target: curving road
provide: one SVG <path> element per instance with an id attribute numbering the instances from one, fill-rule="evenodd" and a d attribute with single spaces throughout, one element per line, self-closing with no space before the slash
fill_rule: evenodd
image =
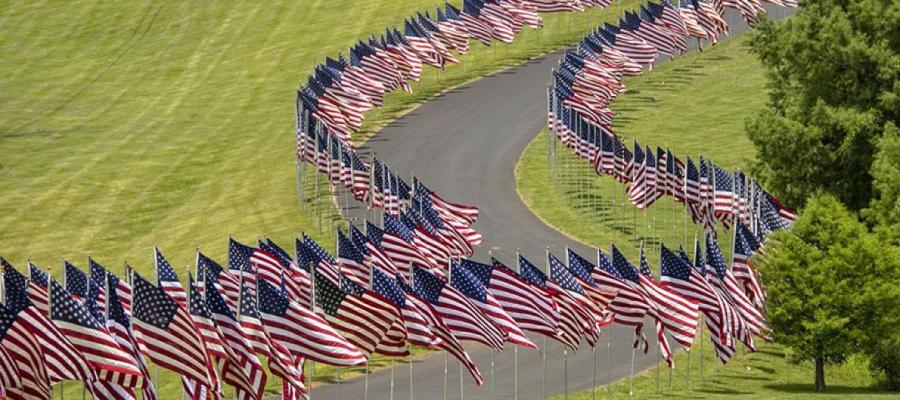
<path id="1" fill-rule="evenodd" d="M 516 192 L 514 170 L 518 157 L 529 142 L 546 124 L 546 85 L 560 56 L 558 51 L 446 92 L 385 127 L 360 150 L 363 154 L 374 152 L 397 172 L 412 173 L 448 200 L 479 205 L 480 215 L 475 227 L 484 234 L 485 244 L 476 250 L 475 259 L 485 260 L 489 249 L 503 262 L 513 266 L 516 248 L 520 248 L 523 255 L 540 266 L 545 264 L 545 247 L 563 257 L 566 245 L 583 255 L 593 255 L 593 249 L 574 242 L 541 221 L 522 203 Z M 612 325 L 606 330 L 596 353 L 597 385 L 626 377 L 630 370 L 632 330 Z M 438 353 L 413 363 L 414 399 L 444 399 L 445 355 Z M 543 368 L 541 354 L 521 348 L 518 354 L 518 399 L 539 399 L 542 395 Z M 532 339 L 546 351 L 547 396 L 562 394 L 565 389 L 563 346 L 552 340 L 541 346 L 541 338 L 535 334 Z M 594 355 L 586 345 L 577 354 L 568 356 L 568 389 L 570 393 L 593 387 Z M 477 388 L 465 372 L 463 379 L 465 399 L 491 399 L 490 352 L 483 347 L 466 345 L 485 377 L 485 384 Z M 494 399 L 513 399 L 514 351 L 508 348 L 495 356 Z M 337 399 L 339 389 L 341 398 L 361 400 L 364 396 L 364 378 L 360 377 L 341 383 L 340 388 L 333 384 L 315 388 L 312 392 L 313 399 Z M 390 392 L 390 370 L 369 374 L 369 399 L 388 399 Z M 397 363 L 395 370 L 394 399 L 409 399 L 410 373 L 408 363 Z M 448 376 L 447 399 L 461 399 L 458 362 L 451 358 Z M 657 364 L 656 344 L 652 342 L 649 354 L 638 353 L 635 362 L 636 372 Z M 735 12 L 726 16 L 735 34 L 748 28 Z M 770 17 L 784 17 L 791 11 L 769 6 Z M 646 335 L 652 339 L 652 324 L 647 323 Z M 607 356 L 607 343 L 611 341 L 611 352 Z"/>

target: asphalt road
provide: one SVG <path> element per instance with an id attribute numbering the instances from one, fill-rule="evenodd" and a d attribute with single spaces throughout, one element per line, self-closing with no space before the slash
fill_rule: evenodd
<path id="1" fill-rule="evenodd" d="M 514 265 L 516 249 L 538 266 L 546 265 L 545 249 L 563 257 L 567 245 L 586 257 L 594 254 L 592 249 L 574 242 L 538 219 L 522 202 L 516 193 L 514 167 L 524 148 L 546 124 L 546 86 L 561 55 L 557 52 L 478 80 L 440 95 L 385 127 L 360 150 L 364 155 L 373 151 L 396 171 L 415 175 L 446 199 L 480 206 L 480 216 L 475 226 L 485 236 L 485 242 L 476 252 L 475 259 L 486 260 L 488 250 L 508 265 Z M 571 393 L 628 376 L 631 366 L 633 330 L 617 326 L 606 329 L 595 355 L 586 344 L 564 361 L 563 346 L 549 339 L 544 346 L 539 335 L 531 337 L 546 353 L 546 369 L 542 368 L 542 355 L 526 349 L 518 350 L 518 399 L 540 399 L 544 389 L 547 396 L 562 394 L 567 389 Z M 514 350 L 510 347 L 495 355 L 495 380 L 491 379 L 491 353 L 482 346 L 467 345 L 467 349 L 485 376 L 485 383 L 477 388 L 466 372 L 463 377 L 464 392 L 460 393 L 460 364 L 451 357 L 445 385 L 445 354 L 437 353 L 413 363 L 413 397 L 417 399 L 443 399 L 446 389 L 447 399 L 491 399 L 512 399 L 514 394 Z M 324 385 L 313 389 L 312 399 L 338 399 L 364 399 L 365 378 L 359 377 L 339 384 Z M 390 369 L 369 374 L 368 395 L 370 399 L 390 399 L 391 376 Z M 408 363 L 397 363 L 394 372 L 393 399 L 410 399 L 410 372 Z M 636 353 L 635 372 L 656 366 L 658 358 L 654 342 L 648 354 Z M 731 12 L 726 16 L 734 34 L 743 32 L 748 28 L 737 14 Z M 770 17 L 777 18 L 791 11 L 769 6 Z M 650 338 L 654 337 L 652 324 L 646 323 L 645 334 Z M 665 62 L 669 58 L 663 55 L 658 62 Z"/>

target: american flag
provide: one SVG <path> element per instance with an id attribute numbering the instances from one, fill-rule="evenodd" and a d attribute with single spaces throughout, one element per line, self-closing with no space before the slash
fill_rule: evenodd
<path id="1" fill-rule="evenodd" d="M 96 380 L 96 376 L 81 353 L 70 343 L 53 323 L 46 312 L 39 311 L 29 299 L 27 292 L 30 285 L 26 278 L 0 257 L 0 264 L 4 269 L 3 279 L 6 307 L 12 313 L 27 326 L 41 347 L 50 382 L 55 383 L 65 380 L 80 380 L 85 381 Z"/>
<path id="2" fill-rule="evenodd" d="M 639 38 L 644 40 L 660 52 L 670 55 L 675 55 L 675 41 L 668 33 L 661 30 L 648 21 L 643 21 L 638 14 L 626 11 L 624 15 L 624 20 L 620 19 L 619 24 L 620 27 L 627 30 Z"/>
<path id="3" fill-rule="evenodd" d="M 422 312 L 415 303 L 407 301 L 406 296 L 401 286 L 399 281 L 390 276 L 387 272 L 376 267 L 372 269 L 372 291 L 376 294 L 388 300 L 401 310 L 402 319 L 408 335 L 407 339 L 409 343 L 418 346 L 435 348 L 440 340 L 431 329 L 428 322 Z"/>
<path id="4" fill-rule="evenodd" d="M 688 157 L 685 170 L 685 185 L 684 185 L 686 204 L 691 214 L 692 218 L 695 223 L 701 221 L 702 206 L 701 208 L 702 201 L 700 189 L 700 176 L 699 171 L 690 157 Z"/>
<path id="5" fill-rule="evenodd" d="M 85 359 L 90 367 L 96 373 L 99 380 L 109 381 L 125 387 L 135 387 L 141 384 L 143 377 L 132 356 L 118 346 L 104 325 L 93 317 L 86 307 L 72 297 L 56 280 L 51 280 L 49 292 L 50 296 L 50 312 L 51 318 L 63 336 L 69 340 Z"/>
<path id="6" fill-rule="evenodd" d="M 613 317 L 607 310 L 609 306 L 615 299 L 618 291 L 608 290 L 601 290 L 593 279 L 592 272 L 597 267 L 567 247 L 566 253 L 567 261 L 567 269 L 576 279 L 581 286 L 585 294 L 591 301 L 598 325 L 603 326 L 607 325 L 612 322 Z"/>
<path id="7" fill-rule="evenodd" d="M 509 21 L 511 17 L 503 8 L 490 0 L 481 0 L 480 18 L 483 21 L 488 23 L 492 29 L 492 36 L 500 41 L 504 43 L 513 43 L 515 33 Z"/>
<path id="8" fill-rule="evenodd" d="M 251 266 L 256 270 L 258 280 L 265 280 L 272 284 L 280 284 L 282 277 L 290 263 L 290 259 L 285 260 L 266 248 L 265 241 L 259 241 L 257 249 L 256 247 L 250 257 Z"/>
<path id="9" fill-rule="evenodd" d="M 754 267 L 751 258 L 753 255 L 753 251 L 743 232 L 739 228 L 735 233 L 733 253 L 732 272 L 733 275 L 743 289 L 744 293 L 761 313 L 764 309 L 766 294 L 760 282 L 757 270 Z M 744 224 L 738 223 L 742 228 Z"/>
<path id="10" fill-rule="evenodd" d="M 731 174 L 725 170 L 717 166 L 713 166 L 714 174 L 713 180 L 714 184 L 714 208 L 716 217 L 723 222 L 727 228 L 733 222 L 735 210 L 734 197 L 733 188 L 734 190 L 733 178 Z"/>
<path id="11" fill-rule="evenodd" d="M 574 298 L 565 293 L 563 289 L 548 279 L 547 275 L 522 256 L 518 256 L 519 275 L 529 283 L 530 287 L 548 301 L 553 301 L 558 309 L 559 318 L 558 331 L 553 337 L 574 351 L 578 348 L 582 336 L 586 335 L 586 330 L 591 330 L 594 326 L 589 310 L 583 306 Z"/>
<path id="12" fill-rule="evenodd" d="M 170 297 L 183 307 L 187 307 L 187 294 L 178 278 L 176 273 L 168 261 L 159 250 L 158 248 L 154 248 L 154 255 L 156 272 L 157 276 L 158 284 Z"/>
<path id="13" fill-rule="evenodd" d="M 227 380 L 233 385 L 247 382 L 246 376 L 240 376 L 241 379 L 236 379 L 235 371 L 227 371 L 223 368 L 229 360 L 229 356 L 224 346 L 224 342 L 216 328 L 205 302 L 195 285 L 193 277 L 189 275 L 189 292 L 185 306 L 188 311 L 200 337 L 203 341 L 208 355 L 207 367 L 211 375 L 216 373 L 216 367 L 223 373 L 222 378 Z M 206 400 L 210 392 L 220 392 L 222 388 L 212 388 L 188 378 L 182 378 L 184 391 L 193 400 Z"/>
<path id="14" fill-rule="evenodd" d="M 241 281 L 249 287 L 255 290 L 257 276 L 254 264 L 250 261 L 256 249 L 252 247 L 247 246 L 229 238 L 228 261 L 228 270 L 237 276 L 241 277 Z"/>
<path id="15" fill-rule="evenodd" d="M 311 282 L 309 279 L 309 274 L 298 266 L 291 258 L 287 251 L 282 248 L 269 238 L 265 242 L 260 242 L 260 248 L 265 250 L 279 259 L 282 266 L 284 266 L 283 276 L 283 280 L 278 282 L 283 282 L 289 298 L 298 303 L 306 309 L 310 309 L 311 289 Z"/>
<path id="16" fill-rule="evenodd" d="M 305 234 L 303 236 L 303 247 L 297 245 L 298 252 L 298 263 L 302 268 L 306 267 L 308 271 L 312 271 L 310 265 L 314 263 L 316 273 L 320 273 L 332 282 L 336 284 L 340 281 L 336 261 L 328 252 L 310 237 Z M 305 262 L 299 262 L 302 256 Z M 301 253 L 300 248 L 306 249 Z"/>
<path id="17" fill-rule="evenodd" d="M 505 333 L 505 340 L 517 345 L 538 350 L 537 346 L 524 334 L 513 318 L 509 316 L 502 306 L 488 290 L 486 286 L 465 267 L 461 266 L 465 263 L 474 264 L 470 261 L 452 261 L 450 269 L 450 285 L 468 298 L 501 330 Z"/>
<path id="18" fill-rule="evenodd" d="M 615 322 L 627 326 L 635 327 L 635 332 L 638 337 L 642 337 L 641 333 L 643 326 L 644 316 L 650 312 L 650 306 L 645 296 L 631 285 L 627 284 L 608 256 L 598 249 L 598 267 L 592 271 L 592 277 L 599 288 L 603 290 L 617 290 L 617 296 L 609 305 L 609 309 L 613 314 Z"/>
<path id="19" fill-rule="evenodd" d="M 351 225 L 350 230 L 351 239 L 356 248 L 360 250 L 373 266 L 379 268 L 387 273 L 394 275 L 402 271 L 405 279 L 409 279 L 408 265 L 398 268 L 391 260 L 388 255 L 384 252 L 380 246 L 371 240 L 362 232 L 356 227 Z M 367 222 L 367 226 L 371 224 Z"/>
<path id="20" fill-rule="evenodd" d="M 296 361 L 290 354 L 289 350 L 278 343 L 274 342 L 265 329 L 261 314 L 257 306 L 256 290 L 250 288 L 246 283 L 242 282 L 241 289 L 240 309 L 237 317 L 243 336 L 257 353 L 267 358 L 269 368 L 274 375 L 278 376 L 300 391 L 306 390 L 303 384 L 302 372 L 297 367 Z"/>
<path id="21" fill-rule="evenodd" d="M 224 295 L 231 310 L 236 313 L 240 296 L 240 277 L 232 274 L 226 270 L 217 262 L 198 251 L 197 256 L 197 269 L 206 271 L 204 275 L 205 279 L 204 282 L 211 281 L 220 292 Z M 204 285 L 204 288 L 209 285 Z"/>
<path id="22" fill-rule="evenodd" d="M 205 343 L 208 352 L 214 361 L 224 382 L 235 387 L 241 398 L 258 399 L 263 395 L 266 379 L 265 372 L 261 367 L 255 368 L 257 363 L 248 363 L 246 357 L 239 356 L 228 344 L 223 334 L 216 325 L 212 312 L 204 296 L 199 289 L 197 283 L 190 276 L 189 312 Z M 185 380 L 184 387 L 188 393 L 205 400 L 205 396 L 197 396 L 211 389 L 193 381 Z"/>
<path id="23" fill-rule="evenodd" d="M 693 268 L 690 262 L 676 255 L 664 246 L 661 246 L 661 269 L 660 278 L 661 284 L 670 290 L 698 303 L 699 309 L 706 318 L 706 324 L 712 335 L 711 339 L 717 355 L 724 364 L 735 352 L 732 339 L 733 335 L 727 313 L 728 305 L 709 284 L 701 274 Z"/>
<path id="24" fill-rule="evenodd" d="M 438 340 L 436 346 L 456 358 L 466 367 L 476 384 L 480 386 L 483 382 L 483 378 L 477 367 L 471 359 L 456 336 L 452 333 L 452 329 L 447 325 L 434 306 L 414 291 L 414 289 L 405 283 L 397 281 L 398 284 L 403 290 L 407 307 L 413 307 L 422 319 L 427 323 L 428 327 Z"/>
<path id="25" fill-rule="evenodd" d="M 408 42 L 399 31 L 387 29 L 382 37 L 380 45 L 384 50 L 386 54 L 392 61 L 395 65 L 397 69 L 405 80 L 419 81 L 421 76 L 422 66 L 422 61 L 412 48 L 410 47 Z"/>
<path id="26" fill-rule="evenodd" d="M 648 188 L 646 177 L 647 177 L 647 158 L 640 145 L 639 146 L 635 140 L 634 145 L 634 154 L 633 163 L 635 167 L 632 172 L 631 182 L 627 189 L 627 193 L 630 201 L 636 208 L 644 208 L 644 201 L 647 194 Z"/>
<path id="27" fill-rule="evenodd" d="M 645 179 L 644 184 L 645 188 L 643 200 L 641 202 L 643 208 L 649 208 L 661 195 L 658 189 L 658 180 L 657 157 L 653 152 L 653 150 L 648 146 L 645 150 Z"/>
<path id="28" fill-rule="evenodd" d="M 274 341 L 278 342 L 286 348 L 296 357 L 301 357 L 325 364 L 339 366 L 349 366 L 366 364 L 365 356 L 352 344 L 345 339 L 324 320 L 321 316 L 291 300 L 272 285 L 267 282 L 262 282 L 259 287 L 259 309 L 266 330 Z"/>
<path id="29" fill-rule="evenodd" d="M 372 232 L 377 232 L 381 230 L 367 223 L 367 234 L 375 243 L 379 243 L 384 252 L 401 271 L 414 264 L 430 268 L 437 267 L 433 263 L 415 244 L 415 237 L 413 233 L 410 229 L 397 219 L 389 216 L 384 216 L 384 229 L 380 241 L 374 240 Z"/>
<path id="30" fill-rule="evenodd" d="M 147 365 L 142 355 L 137 341 L 132 330 L 131 319 L 129 316 L 131 300 L 129 296 L 129 308 L 126 309 L 124 301 L 120 295 L 120 290 L 111 290 L 108 299 L 108 316 L 106 324 L 112 336 L 120 347 L 131 355 L 135 363 L 141 371 L 143 378 L 143 384 L 140 389 L 143 399 L 152 400 L 156 399 L 157 395 L 151 379 Z M 126 283 L 113 274 L 107 273 L 107 283 L 108 287 L 113 288 Z M 127 295 L 131 296 L 130 285 L 126 284 L 129 290 Z M 115 388 L 108 388 L 114 391 Z"/>
<path id="31" fill-rule="evenodd" d="M 463 8 L 462 12 L 447 3 L 446 8 L 448 16 L 454 15 L 456 19 L 460 20 L 471 38 L 475 39 L 481 42 L 486 46 L 490 46 L 491 39 L 494 35 L 492 26 L 480 18 L 481 10 L 473 1 L 465 0 L 463 3 Z"/>
<path id="32" fill-rule="evenodd" d="M 86 298 L 88 294 L 88 278 L 86 274 L 65 259 L 63 262 L 63 280 L 65 288 L 72 296 L 79 300 Z"/>
<path id="33" fill-rule="evenodd" d="M 549 281 L 553 283 L 554 288 L 564 292 L 578 304 L 584 312 L 579 317 L 582 323 L 582 332 L 583 336 L 591 346 L 595 345 L 600 336 L 600 326 L 597 321 L 601 321 L 603 317 L 596 314 L 600 310 L 596 305 L 592 304 L 590 299 L 586 295 L 582 286 L 579 284 L 577 279 L 559 259 L 548 252 L 548 263 Z"/>
<path id="34" fill-rule="evenodd" d="M 244 336 L 240 324 L 225 298 L 216 288 L 214 280 L 210 274 L 204 274 L 204 290 L 203 295 L 211 317 L 222 340 L 225 348 L 229 351 L 232 358 L 243 371 L 243 375 L 249 378 L 249 385 L 244 384 L 243 380 L 238 380 L 239 386 L 244 387 L 239 393 L 240 397 L 249 396 L 253 393 L 258 393 L 260 388 L 264 388 L 267 378 L 263 365 L 256 356 L 254 348 Z"/>
<path id="35" fill-rule="evenodd" d="M 41 346 L 38 342 L 39 337 L 35 332 L 37 328 L 27 322 L 26 318 L 22 318 L 4 305 L 0 304 L 0 353 L 4 354 L 6 358 L 0 356 L 0 386 L 4 386 L 6 390 L 5 395 L 12 399 L 24 399 L 31 400 L 46 399 L 51 397 L 51 385 Z"/>
<path id="36" fill-rule="evenodd" d="M 534 289 L 528 281 L 493 257 L 490 266 L 482 264 L 464 264 L 475 276 L 487 277 L 486 285 L 497 300 L 522 329 L 542 334 L 551 337 L 557 335 L 560 317 L 558 307 L 555 301 L 544 293 Z"/>
<path id="37" fill-rule="evenodd" d="M 498 351 L 502 350 L 505 334 L 469 299 L 442 279 L 414 265 L 413 270 L 413 286 L 417 294 L 433 306 L 456 338 L 463 341 L 475 341 L 486 345 Z"/>
<path id="38" fill-rule="evenodd" d="M 429 39 L 428 36 L 413 20 L 408 19 L 404 21 L 404 32 L 403 36 L 409 45 L 409 47 L 418 57 L 425 64 L 431 65 L 436 68 L 443 68 L 446 60 L 443 57 L 435 48 Z"/>
<path id="39" fill-rule="evenodd" d="M 605 23 L 603 27 L 598 32 L 609 46 L 617 50 L 632 61 L 645 66 L 652 67 L 653 62 L 656 60 L 657 49 L 638 37 L 609 23 Z"/>
<path id="40" fill-rule="evenodd" d="M 459 54 L 464 54 L 468 52 L 469 46 L 468 42 L 469 36 L 467 31 L 458 18 L 454 19 L 449 18 L 447 13 L 438 6 L 435 11 L 436 24 L 439 29 L 441 35 L 445 38 L 447 43 Z"/>
<path id="41" fill-rule="evenodd" d="M 363 286 L 368 286 L 370 279 L 370 268 L 365 259 L 365 254 L 357 248 L 351 240 L 339 230 L 337 232 L 337 261 L 342 275 Z"/>
<path id="42" fill-rule="evenodd" d="M 49 275 L 37 266 L 29 262 L 28 264 L 29 272 L 29 277 L 28 279 L 30 283 L 27 288 L 28 296 L 29 300 L 41 311 L 45 313 L 49 312 L 49 299 L 48 295 L 49 283 Z"/>
<path id="43" fill-rule="evenodd" d="M 346 280 L 339 285 L 325 276 L 317 270 L 315 274 L 315 304 L 325 314 L 325 318 L 331 326 L 358 349 L 367 357 L 373 353 L 392 327 L 395 321 L 401 317 L 398 309 L 390 303 L 368 291 L 363 290 L 352 293 L 341 288 L 353 283 Z"/>
<path id="44" fill-rule="evenodd" d="M 706 277 L 713 287 L 717 289 L 723 297 L 727 299 L 738 312 L 741 318 L 751 332 L 764 338 L 769 330 L 765 323 L 765 318 L 753 305 L 743 292 L 739 283 L 728 269 L 718 245 L 711 236 L 707 234 L 706 241 L 706 264 L 707 272 Z"/>
<path id="45" fill-rule="evenodd" d="M 91 281 L 90 293 L 94 296 L 92 298 L 97 306 L 100 313 L 105 315 L 106 311 L 106 276 L 108 273 L 106 269 L 100 264 L 91 258 L 88 258 L 89 268 L 89 277 Z"/>
<path id="46" fill-rule="evenodd" d="M 133 306 L 133 325 L 135 330 L 142 338 L 150 359 L 159 366 L 210 387 L 214 387 L 215 377 L 209 376 L 207 365 L 207 354 L 202 340 L 199 336 L 187 311 L 165 293 L 162 289 L 155 286 L 138 274 L 133 272 L 134 301 Z"/>
<path id="47" fill-rule="evenodd" d="M 638 277 L 638 282 L 643 290 L 648 294 L 647 298 L 653 302 L 661 321 L 665 328 L 676 341 L 689 350 L 696 334 L 699 317 L 699 308 L 697 303 L 692 300 L 687 299 L 663 287 L 654 279 L 645 254 L 642 247 L 640 258 L 640 273 Z"/>

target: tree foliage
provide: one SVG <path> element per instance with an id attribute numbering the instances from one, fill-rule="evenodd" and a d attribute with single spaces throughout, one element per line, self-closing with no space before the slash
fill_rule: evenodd
<path id="1" fill-rule="evenodd" d="M 783 23 L 763 22 L 751 41 L 751 47 L 767 70 L 770 89 L 769 107 L 747 122 L 747 133 L 758 152 L 758 162 L 754 165 L 755 175 L 788 204 L 800 208 L 810 194 L 823 190 L 834 195 L 854 211 L 868 206 L 872 196 L 872 179 L 870 171 L 879 139 L 900 114 L 900 2 L 893 0 L 808 0 L 797 14 Z"/>
<path id="2" fill-rule="evenodd" d="M 872 167 L 873 185 L 875 196 L 869 209 L 865 210 L 865 214 L 872 223 L 878 225 L 883 240 L 890 241 L 896 245 L 900 245 L 900 129 L 891 123 L 878 144 L 878 152 Z"/>
<path id="3" fill-rule="evenodd" d="M 810 199 L 803 213 L 792 229 L 773 236 L 773 245 L 767 255 L 757 262 L 767 286 L 768 294 L 767 308 L 769 321 L 777 341 L 789 347 L 797 360 L 814 361 L 817 366 L 816 389 L 824 389 L 824 373 L 819 373 L 825 365 L 843 362 L 848 355 L 866 352 L 880 346 L 891 348 L 892 342 L 881 340 L 896 330 L 896 317 L 900 308 L 900 293 L 895 286 L 900 279 L 900 260 L 894 248 L 886 248 L 852 215 L 831 195 L 818 195 Z"/>

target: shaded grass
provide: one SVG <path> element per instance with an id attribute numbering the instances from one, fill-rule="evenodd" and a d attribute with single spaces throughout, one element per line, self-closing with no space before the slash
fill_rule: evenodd
<path id="1" fill-rule="evenodd" d="M 628 91 L 613 102 L 611 107 L 617 114 L 614 130 L 630 146 L 634 138 L 643 146 L 667 146 L 683 160 L 689 155 L 696 161 L 700 154 L 726 168 L 740 168 L 755 156 L 753 148 L 743 133 L 743 120 L 765 104 L 765 78 L 758 62 L 749 52 L 744 38 L 739 37 L 699 52 L 691 52 L 654 68 L 653 72 L 624 80 Z M 646 242 L 648 259 L 656 266 L 660 242 L 673 249 L 684 244 L 692 253 L 693 237 L 702 234 L 701 228 L 686 220 L 690 218 L 681 205 L 665 197 L 644 212 L 628 204 L 624 186 L 607 176 L 596 176 L 589 162 L 578 159 L 571 151 L 556 143 L 549 144 L 544 130 L 528 146 L 517 163 L 516 172 L 517 188 L 524 202 L 544 221 L 578 240 L 608 250 L 612 242 L 635 261 L 642 241 Z M 731 232 L 720 231 L 720 243 L 726 256 L 730 257 Z M 554 157 L 548 156 L 548 147 L 553 145 Z"/>
<path id="2" fill-rule="evenodd" d="M 813 366 L 808 363 L 796 364 L 788 361 L 784 348 L 776 344 L 759 344 L 757 353 L 739 353 L 724 367 L 716 359 L 710 346 L 707 342 L 703 353 L 703 376 L 700 372 L 700 349 L 696 343 L 692 351 L 689 369 L 687 353 L 681 352 L 675 356 L 676 368 L 670 377 L 669 372 L 664 366 L 658 371 L 654 368 L 649 369 L 634 378 L 634 396 L 629 398 L 629 383 L 627 378 L 606 386 L 597 387 L 595 394 L 590 391 L 570 394 L 568 398 L 574 400 L 598 398 L 703 399 L 738 398 L 747 399 L 808 399 L 831 398 L 863 399 L 878 398 L 900 398 L 900 394 L 881 391 L 874 388 L 877 383 L 872 377 L 863 358 L 853 358 L 844 364 L 827 368 L 826 373 L 827 390 L 825 394 L 813 392 Z M 659 392 L 657 392 L 657 374 L 659 374 Z M 553 399 L 564 399 L 563 395 Z M 690 385 L 687 379 L 690 373 Z"/>
<path id="3" fill-rule="evenodd" d="M 248 244 L 265 235 L 290 248 L 292 237 L 304 230 L 332 250 L 334 226 L 342 224 L 324 182 L 317 192 L 308 168 L 301 194 L 295 191 L 294 89 L 325 56 L 333 56 L 360 39 L 402 22 L 407 15 L 444 3 L 403 0 L 332 2 L 317 0 L 237 3 L 181 2 L 111 2 L 79 0 L 3 3 L 0 7 L 0 147 L 0 254 L 21 268 L 28 258 L 60 277 L 60 261 L 64 256 L 84 269 L 88 255 L 118 273 L 127 260 L 139 273 L 153 277 L 151 248 L 158 245 L 180 273 L 193 264 L 195 247 L 224 262 L 228 235 Z M 575 42 L 583 32 L 638 1 L 620 0 L 613 7 L 584 12 L 545 15 L 545 29 L 521 32 L 514 44 L 487 48 L 475 42 L 461 63 L 440 72 L 426 67 L 421 82 L 413 84 L 415 94 L 391 93 L 385 100 L 386 106 L 367 115 L 365 126 L 353 137 L 359 144 L 396 116 L 445 89 Z M 160 398 L 179 398 L 180 383 L 174 374 L 160 370 Z M 336 369 L 319 365 L 314 374 L 317 383 L 335 380 Z M 80 384 L 65 384 L 66 397 L 80 396 Z M 268 392 L 279 391 L 279 381 L 270 375 Z M 383 366 L 386 359 L 375 357 L 372 364 Z"/>

